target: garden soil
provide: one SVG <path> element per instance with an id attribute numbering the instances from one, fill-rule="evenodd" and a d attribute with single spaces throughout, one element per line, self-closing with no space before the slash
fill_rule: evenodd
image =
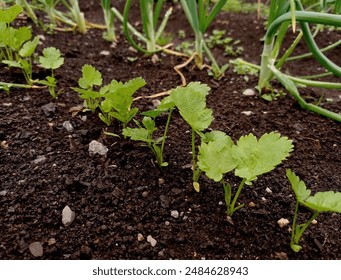
<path id="1" fill-rule="evenodd" d="M 188 81 L 199 81 L 212 87 L 206 105 L 213 110 L 215 117 L 211 128 L 224 131 L 235 141 L 243 135 L 252 133 L 259 137 L 265 133 L 276 131 L 293 140 L 294 150 L 289 158 L 273 171 L 260 177 L 252 185 L 244 188 L 238 201 L 246 205 L 233 215 L 233 225 L 226 219 L 223 187 L 204 176 L 200 177 L 201 192 L 196 192 L 192 187 L 190 129 L 175 111 L 172 119 L 165 149 L 165 157 L 170 166 L 159 169 L 150 150 L 141 144 L 127 139 L 107 136 L 104 131 L 121 134 L 121 125 L 116 122 L 108 129 L 95 114 L 72 109 L 83 102 L 70 87 L 77 87 L 83 64 L 91 64 L 102 72 L 105 84 L 114 79 L 123 81 L 142 76 L 148 84 L 137 92 L 136 96 L 147 96 L 166 91 L 182 84 L 173 67 L 186 61 L 183 57 L 160 53 L 152 58 L 131 50 L 120 31 L 118 43 L 114 45 L 102 40 L 102 30 L 92 29 L 85 34 L 66 32 L 45 33 L 40 29 L 34 28 L 36 34 L 44 34 L 39 51 L 44 47 L 53 46 L 59 48 L 64 55 L 65 63 L 56 73 L 59 89 L 64 89 L 57 100 L 52 99 L 47 89 L 11 89 L 10 95 L 1 91 L 0 113 L 0 259 L 252 259 L 341 259 L 341 215 L 329 213 L 320 214 L 301 239 L 302 250 L 295 254 L 290 248 L 291 225 L 295 204 L 295 197 L 285 174 L 287 168 L 292 169 L 314 191 L 341 190 L 341 126 L 337 122 L 300 108 L 296 100 L 286 94 L 269 103 L 257 95 L 243 95 L 244 89 L 255 89 L 258 77 L 239 75 L 230 67 L 223 78 L 216 80 L 207 75 L 207 71 L 195 69 L 193 62 L 181 70 Z M 244 48 L 241 58 L 259 64 L 264 32 L 264 18 L 258 19 L 256 14 L 231 14 L 223 13 L 210 29 L 223 29 Z M 341 113 L 341 93 L 336 91 L 323 91 L 318 89 L 300 88 L 305 99 L 336 112 Z M 189 39 L 193 39 L 183 14 L 176 4 L 174 8 L 172 18 L 166 30 L 174 33 L 174 42 L 179 43 L 177 31 L 183 29 Z M 285 71 L 302 75 L 317 73 L 322 68 L 310 58 L 299 62 L 287 64 Z M 82 8 L 89 22 L 102 23 L 102 11 L 97 1 L 82 1 Z M 24 83 L 21 73 L 0 66 L 1 81 Z M 109 149 L 106 157 L 89 155 L 89 144 L 93 139 L 101 142 Z M 326 31 L 317 37 L 320 46 L 341 39 L 340 31 Z M 75 214 L 75 220 L 66 227 L 62 222 L 62 211 L 67 205 Z M 156 99 L 143 98 L 134 103 L 141 111 L 152 109 Z M 42 257 L 35 257 L 29 245 L 38 241 L 43 247 Z M 340 47 L 327 53 L 329 57 L 341 66 Z M 228 173 L 225 179 L 236 189 L 241 180 Z M 221 65 L 234 57 L 223 56 L 219 46 L 215 51 Z M 156 119 L 160 134 L 166 124 L 167 115 Z M 36 67 L 34 78 L 44 78 L 49 72 Z M 300 223 L 311 216 L 307 209 L 300 208 Z M 278 223 L 282 217 L 291 223 L 281 228 Z M 31 24 L 29 20 L 21 18 L 17 24 Z M 298 53 L 305 53 L 305 45 L 301 42 Z M 70 122 L 73 128 L 68 131 L 64 122 Z M 293 36 L 288 34 L 288 45 Z"/>

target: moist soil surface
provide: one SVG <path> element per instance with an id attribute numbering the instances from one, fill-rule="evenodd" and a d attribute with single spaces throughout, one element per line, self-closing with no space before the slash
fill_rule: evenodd
<path id="1" fill-rule="evenodd" d="M 170 166 L 161 169 L 156 165 L 151 151 L 140 143 L 121 138 L 105 136 L 106 127 L 96 115 L 86 112 L 73 113 L 69 110 L 83 102 L 70 87 L 77 87 L 82 65 L 91 64 L 102 72 L 105 85 L 113 79 L 124 82 L 135 77 L 143 77 L 147 83 L 135 96 L 150 95 L 172 89 L 182 83 L 173 66 L 184 62 L 186 58 L 159 53 L 157 63 L 147 56 L 131 50 L 121 34 L 115 47 L 103 40 L 101 30 L 91 29 L 85 34 L 67 32 L 45 33 L 40 48 L 51 46 L 61 49 L 66 62 L 56 73 L 59 88 L 64 90 L 56 101 L 52 99 L 47 89 L 12 89 L 9 95 L 1 91 L 0 114 L 0 255 L 1 259 L 276 259 L 341 259 L 340 215 L 325 213 L 317 217 L 317 223 L 311 224 L 301 239 L 302 250 L 295 254 L 290 248 L 290 230 L 295 204 L 294 196 L 284 172 L 289 167 L 315 192 L 330 190 L 341 191 L 341 127 L 339 123 L 302 109 L 289 93 L 269 103 L 257 95 L 247 96 L 242 94 L 246 88 L 254 89 L 258 77 L 238 75 L 230 68 L 222 79 L 216 80 L 194 67 L 193 63 L 181 70 L 188 81 L 199 81 L 212 87 L 206 105 L 213 110 L 215 118 L 211 127 L 226 132 L 235 141 L 241 136 L 252 132 L 258 137 L 267 132 L 277 131 L 293 140 L 294 150 L 289 158 L 273 171 L 259 177 L 252 186 L 244 188 L 238 200 L 246 205 L 233 215 L 234 226 L 226 220 L 223 187 L 204 176 L 200 178 L 201 191 L 197 193 L 192 186 L 190 130 L 177 112 L 173 115 L 165 148 L 165 157 Z M 227 35 L 239 40 L 245 51 L 240 56 L 251 62 L 259 63 L 262 46 L 260 39 L 264 33 L 264 18 L 257 19 L 256 14 L 232 14 L 222 13 L 210 29 L 225 29 Z M 340 92 L 332 91 L 324 92 L 333 102 L 327 100 L 320 90 L 305 88 L 300 91 L 309 102 L 320 102 L 322 107 L 341 113 Z M 184 29 L 190 40 L 191 32 L 179 7 L 173 4 L 175 9 L 167 28 L 169 32 L 174 32 L 176 42 L 178 30 Z M 321 67 L 311 59 L 289 64 L 286 71 L 302 75 L 317 73 Z M 82 1 L 82 8 L 89 22 L 102 23 L 102 12 L 99 4 L 92 1 Z M 107 157 L 89 155 L 89 143 L 95 139 L 109 148 Z M 21 74 L 1 66 L 1 81 L 25 83 Z M 321 46 L 340 39 L 340 31 L 326 31 L 316 39 Z M 62 222 L 62 211 L 67 205 L 75 212 L 75 220 L 67 227 Z M 153 108 L 152 99 L 140 99 L 133 104 L 142 111 Z M 43 248 L 42 257 L 34 257 L 28 246 L 34 242 L 40 242 Z M 328 53 L 329 57 L 340 65 L 340 47 Z M 240 181 L 230 173 L 224 178 L 236 189 Z M 221 64 L 234 57 L 224 57 L 218 47 L 215 51 Z M 116 122 L 108 130 L 120 135 L 122 126 Z M 168 116 L 162 116 L 156 122 L 162 132 Z M 36 68 L 35 74 L 38 79 L 47 76 L 49 72 Z M 310 212 L 302 208 L 300 222 L 305 221 L 310 216 Z M 289 219 L 289 225 L 281 228 L 277 222 L 281 218 Z M 69 133 L 63 125 L 68 120 L 74 129 Z M 299 46 L 298 53 L 306 52 L 303 41 Z M 23 17 L 18 23 L 22 25 L 31 22 Z M 156 245 L 147 241 L 149 235 L 156 240 Z M 49 111 L 42 109 L 48 104 L 53 108 Z M 36 34 L 42 34 L 43 30 L 34 28 Z M 102 51 L 109 51 L 109 55 L 103 55 Z M 288 35 L 288 45 L 292 36 Z"/>

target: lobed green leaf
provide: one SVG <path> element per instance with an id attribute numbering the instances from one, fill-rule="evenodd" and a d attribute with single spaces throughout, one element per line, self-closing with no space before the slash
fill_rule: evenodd
<path id="1" fill-rule="evenodd" d="M 82 66 L 82 76 L 79 80 L 78 83 L 81 88 L 86 89 L 92 88 L 95 85 L 99 86 L 102 85 L 102 76 L 100 72 L 94 67 L 90 65 L 86 64 Z"/>
<path id="2" fill-rule="evenodd" d="M 152 142 L 152 140 L 148 139 L 148 130 L 144 128 L 125 128 L 122 130 L 122 134 L 125 136 L 130 138 L 135 141 Z"/>
<path id="3" fill-rule="evenodd" d="M 310 195 L 311 191 L 306 186 L 304 182 L 300 180 L 300 179 L 295 173 L 290 170 L 287 170 L 286 174 L 288 178 L 295 193 L 297 199 L 299 203 L 308 208 L 314 211 L 321 212 L 332 212 L 341 213 L 341 192 L 328 191 L 322 192 L 318 192 L 312 196 Z"/>
<path id="4" fill-rule="evenodd" d="M 0 22 L 5 22 L 3 23 L 9 24 L 14 21 L 19 14 L 23 11 L 23 8 L 21 6 L 17 5 L 13 5 L 7 9 L 0 9 Z"/>
<path id="5" fill-rule="evenodd" d="M 232 149 L 232 155 L 238 163 L 234 174 L 240 177 L 246 179 L 248 184 L 249 184 L 259 176 L 272 170 L 279 164 L 289 156 L 289 154 L 293 149 L 292 141 L 286 137 L 282 137 L 279 133 L 272 132 L 263 135 L 259 140 L 252 134 L 247 135 L 240 138 L 237 143 Z"/>
<path id="6" fill-rule="evenodd" d="M 19 55 L 22 57 L 28 57 L 32 56 L 39 42 L 39 38 L 37 35 L 33 40 L 26 42 L 22 47 L 19 52 Z"/>
<path id="7" fill-rule="evenodd" d="M 208 143 L 203 142 L 199 148 L 198 161 L 198 165 L 201 170 L 205 172 L 207 176 L 217 182 L 223 178 L 223 174 L 233 170 L 237 166 L 237 162 L 232 156 L 232 148 L 234 144 L 231 138 L 224 133 L 218 131 L 213 133 L 205 134 Z"/>
<path id="8" fill-rule="evenodd" d="M 56 69 L 60 67 L 64 62 L 64 59 L 61 55 L 60 51 L 54 47 L 48 47 L 43 50 L 43 56 L 41 56 L 39 57 L 39 61 L 42 67 L 48 69 Z"/>
<path id="9" fill-rule="evenodd" d="M 194 130 L 198 131 L 202 131 L 210 126 L 210 125 L 213 120 L 212 110 L 207 108 L 206 107 L 206 97 L 210 89 L 206 84 L 202 84 L 199 82 L 191 82 L 185 87 L 178 87 L 171 92 L 170 96 L 172 100 L 178 109 L 181 115 L 184 119 Z"/>

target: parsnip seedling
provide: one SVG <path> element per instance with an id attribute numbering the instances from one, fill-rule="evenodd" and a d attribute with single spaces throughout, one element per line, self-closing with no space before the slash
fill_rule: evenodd
<path id="1" fill-rule="evenodd" d="M 51 71 L 51 76 L 46 77 L 46 80 L 40 81 L 38 82 L 40 83 L 48 86 L 49 90 L 50 93 L 53 98 L 57 98 L 57 97 L 60 92 L 60 91 L 56 93 L 55 90 L 57 84 L 57 80 L 54 76 L 54 70 L 59 68 L 59 67 L 63 65 L 64 61 L 64 59 L 61 54 L 61 52 L 57 49 L 53 47 L 48 47 L 43 50 L 43 55 L 39 57 L 40 66 L 46 69 L 50 69 Z"/>
<path id="2" fill-rule="evenodd" d="M 114 80 L 106 87 L 102 88 L 101 93 L 104 94 L 105 98 L 99 105 L 101 112 L 99 116 L 102 121 L 108 125 L 110 125 L 113 119 L 116 119 L 123 123 L 123 129 L 131 121 L 138 111 L 138 108 L 131 108 L 133 101 L 133 97 L 132 97 L 135 92 L 146 84 L 145 80 L 141 78 L 136 78 L 124 83 Z"/>
<path id="3" fill-rule="evenodd" d="M 224 188 L 227 210 L 226 212 L 228 217 L 232 216 L 234 212 L 243 207 L 243 204 L 235 206 L 238 198 L 245 184 L 250 186 L 258 176 L 271 171 L 284 160 L 288 157 L 293 148 L 292 141 L 285 137 L 283 137 L 278 133 L 273 132 L 264 134 L 259 140 L 252 134 L 242 136 L 235 145 L 230 137 L 221 132 L 216 134 L 210 137 L 208 141 L 204 141 L 199 148 L 198 163 L 199 168 L 206 173 L 207 176 L 217 182 L 221 182 Z M 224 181 L 223 176 L 227 173 L 234 170 L 235 175 L 243 179 L 242 180 L 232 200 L 232 190 L 231 185 Z"/>
<path id="4" fill-rule="evenodd" d="M 82 68 L 82 76 L 78 82 L 79 88 L 72 87 L 72 89 L 79 93 L 80 93 L 80 97 L 84 100 L 84 107 L 88 109 L 93 113 L 94 113 L 103 98 L 103 94 L 93 88 L 96 86 L 102 86 L 102 74 L 94 67 L 90 65 L 86 64 Z"/>
<path id="5" fill-rule="evenodd" d="M 15 28 L 10 25 L 23 10 L 21 6 L 15 5 L 5 9 L 0 9 L 0 59 L 13 62 L 18 62 L 19 58 L 18 53 L 23 44 L 27 41 L 31 39 L 32 35 L 31 28 L 24 26 L 25 27 Z"/>
<path id="6" fill-rule="evenodd" d="M 153 134 L 157 129 L 155 125 L 155 119 L 145 116 L 142 121 L 143 126 L 137 121 L 134 122 L 138 125 L 138 128 L 124 128 L 122 134 L 127 137 L 131 138 L 132 140 L 145 142 L 147 145 L 153 152 L 156 158 L 158 165 L 162 167 L 168 166 L 168 163 L 163 160 L 163 152 L 160 147 L 164 137 L 160 137 L 156 139 L 153 139 Z"/>
<path id="7" fill-rule="evenodd" d="M 116 119 L 123 123 L 123 127 L 126 127 L 127 123 L 133 119 L 139 109 L 135 108 L 131 108 L 133 101 L 132 95 L 140 88 L 144 86 L 147 83 L 141 78 L 136 78 L 124 83 L 114 80 L 113 79 L 109 85 L 102 86 L 102 74 L 94 67 L 90 65 L 84 65 L 82 68 L 82 76 L 78 82 L 80 88 L 71 88 L 79 93 L 81 98 L 85 100 L 85 106 L 93 112 L 98 108 L 100 109 L 99 117 L 107 126 L 111 125 L 113 119 Z M 98 86 L 98 91 L 93 87 Z"/>
<path id="8" fill-rule="evenodd" d="M 25 42 L 19 51 L 16 55 L 16 59 L 14 61 L 8 60 L 3 60 L 2 63 L 6 64 L 10 67 L 14 67 L 19 68 L 21 69 L 24 75 L 26 81 L 28 85 L 32 85 L 34 81 L 32 79 L 33 56 L 33 55 L 37 46 L 39 42 L 39 38 L 37 35 L 33 40 Z"/>
<path id="9" fill-rule="evenodd" d="M 191 128 L 192 132 L 192 154 L 193 176 L 193 185 L 196 191 L 200 191 L 200 187 L 198 181 L 201 171 L 197 166 L 196 151 L 195 139 L 196 134 L 203 135 L 203 131 L 208 128 L 213 120 L 213 115 L 211 109 L 206 108 L 206 96 L 208 95 L 210 88 L 206 84 L 202 84 L 198 82 L 191 82 L 185 87 L 178 87 L 170 92 L 170 99 L 178 109 L 182 117 L 188 124 Z"/>
<path id="10" fill-rule="evenodd" d="M 296 197 L 296 203 L 292 227 L 292 232 L 290 245 L 293 251 L 297 252 L 301 250 L 302 246 L 299 245 L 299 241 L 304 232 L 315 218 L 322 212 L 330 212 L 341 213 L 341 192 L 328 191 L 322 192 L 318 192 L 314 195 L 311 195 L 311 190 L 307 188 L 305 184 L 295 173 L 288 169 L 286 172 L 287 177 L 289 180 Z M 313 213 L 306 223 L 301 224 L 297 224 L 297 220 L 299 205 L 301 205 L 307 208 Z"/>
<path id="11" fill-rule="evenodd" d="M 145 142 L 148 146 L 153 152 L 156 158 L 156 160 L 159 166 L 162 167 L 168 166 L 168 163 L 164 161 L 164 156 L 163 158 L 165 144 L 172 114 L 175 104 L 171 102 L 169 97 L 165 97 L 161 102 L 157 109 L 141 113 L 146 117 L 143 118 L 142 123 L 144 127 L 142 127 L 140 123 L 136 121 L 135 122 L 138 126 L 138 128 L 127 128 L 123 129 L 123 135 L 132 139 L 132 140 Z M 164 131 L 163 136 L 156 139 L 152 138 L 154 133 L 157 129 L 155 125 L 155 120 L 160 114 L 168 112 L 168 116 Z"/>

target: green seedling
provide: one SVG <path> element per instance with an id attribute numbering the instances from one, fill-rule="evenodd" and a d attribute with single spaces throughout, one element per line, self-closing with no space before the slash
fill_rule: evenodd
<path id="1" fill-rule="evenodd" d="M 6 64 L 10 67 L 14 67 L 22 69 L 25 79 L 28 85 L 32 85 L 34 81 L 32 79 L 33 57 L 33 55 L 39 42 L 39 38 L 37 35 L 33 40 L 25 42 L 22 46 L 20 50 L 17 52 L 15 61 L 7 60 L 2 60 L 2 63 Z"/>
<path id="2" fill-rule="evenodd" d="M 96 86 L 102 86 L 102 74 L 94 67 L 90 65 L 86 64 L 82 66 L 82 76 L 78 82 L 79 88 L 72 87 L 72 89 L 79 93 L 81 98 L 84 100 L 84 107 L 91 111 L 93 113 L 95 112 L 103 98 L 103 94 L 93 88 Z"/>
<path id="3" fill-rule="evenodd" d="M 222 132 L 214 131 L 205 135 L 204 140 L 199 148 L 198 163 L 199 168 L 206 173 L 207 177 L 223 184 L 225 201 L 227 209 L 226 213 L 229 220 L 236 211 L 244 206 L 244 204 L 236 205 L 239 196 L 242 190 L 245 185 L 250 185 L 256 180 L 258 176 L 271 171 L 284 160 L 288 157 L 293 148 L 292 141 L 285 137 L 283 137 L 278 133 L 273 132 L 264 134 L 259 140 L 252 134 L 241 137 L 235 145 L 229 136 Z M 222 178 L 226 173 L 234 171 L 234 174 L 242 179 L 242 180 L 232 200 L 232 186 Z"/>
<path id="4" fill-rule="evenodd" d="M 23 10 L 20 6 L 15 5 L 5 9 L 0 9 L 0 56 L 1 60 L 12 61 L 18 61 L 19 57 L 18 53 L 23 44 L 27 41 L 31 39 L 32 35 L 31 28 L 24 26 L 26 27 L 15 28 L 10 25 Z"/>
<path id="5" fill-rule="evenodd" d="M 206 96 L 208 95 L 210 88 L 206 84 L 202 84 L 198 82 L 191 82 L 185 87 L 178 87 L 171 91 L 169 102 L 173 102 L 178 109 L 182 117 L 187 123 L 191 128 L 191 135 L 192 157 L 193 179 L 193 186 L 196 191 L 200 192 L 200 186 L 198 182 L 199 177 L 201 172 L 197 165 L 196 148 L 195 142 L 197 133 L 201 138 L 203 135 L 203 131 L 209 127 L 213 119 L 212 109 L 206 108 Z"/>
<path id="6" fill-rule="evenodd" d="M 318 192 L 314 195 L 311 195 L 311 190 L 307 188 L 305 184 L 295 173 L 288 169 L 286 172 L 287 177 L 289 180 L 296 197 L 296 203 L 294 215 L 293 219 L 291 240 L 290 245 L 293 251 L 297 252 L 301 250 L 302 246 L 299 243 L 301 237 L 305 231 L 311 223 L 320 213 L 325 212 L 330 212 L 341 213 L 341 193 L 332 191 Z M 313 212 L 311 216 L 306 223 L 301 224 L 297 224 L 297 219 L 299 207 L 301 205 Z"/>
<path id="7" fill-rule="evenodd" d="M 133 101 L 133 97 L 132 97 L 135 92 L 146 84 L 145 80 L 141 78 L 136 78 L 124 83 L 113 80 L 109 85 L 102 88 L 101 90 L 101 94 L 104 94 L 104 100 L 100 103 L 99 107 L 102 112 L 98 115 L 102 121 L 109 126 L 112 123 L 113 119 L 117 119 L 119 121 L 123 124 L 123 129 L 132 120 L 138 111 L 138 108 L 131 108 Z"/>
<path id="8" fill-rule="evenodd" d="M 113 80 L 108 85 L 102 86 L 102 74 L 94 67 L 90 65 L 84 65 L 82 68 L 82 77 L 79 79 L 78 84 L 80 88 L 71 88 L 79 93 L 81 98 L 84 99 L 84 106 L 94 113 L 98 107 L 100 110 L 99 117 L 107 126 L 111 125 L 113 119 L 116 119 L 123 123 L 123 127 L 126 127 L 127 123 L 133 119 L 139 109 L 135 108 L 131 108 L 133 101 L 132 95 L 140 88 L 144 86 L 147 83 L 141 78 L 136 78 L 124 83 Z M 98 90 L 94 87 L 98 87 Z"/>
<path id="9" fill-rule="evenodd" d="M 132 140 L 145 142 L 148 146 L 153 152 L 156 158 L 156 160 L 159 166 L 162 167 L 168 166 L 168 163 L 164 161 L 163 157 L 165 144 L 166 139 L 168 131 L 173 110 L 175 105 L 170 99 L 169 97 L 165 97 L 162 101 L 158 108 L 152 111 L 148 111 L 141 113 L 145 116 L 142 121 L 143 127 L 139 122 L 135 121 L 135 122 L 139 128 L 127 128 L 123 129 L 123 135 L 132 139 Z M 168 116 L 164 131 L 163 136 L 156 139 L 153 138 L 153 134 L 157 129 L 155 125 L 155 119 L 163 113 L 168 112 Z"/>
<path id="10" fill-rule="evenodd" d="M 63 65 L 64 61 L 64 59 L 61 55 L 60 51 L 57 49 L 53 47 L 48 47 L 43 50 L 43 55 L 39 57 L 40 66 L 46 69 L 52 70 L 51 71 L 51 76 L 47 76 L 45 80 L 39 81 L 39 83 L 48 86 L 50 94 L 54 99 L 58 96 L 61 91 L 60 91 L 56 93 L 55 89 L 57 84 L 57 81 L 54 75 L 54 70 L 59 68 L 59 67 Z"/>

